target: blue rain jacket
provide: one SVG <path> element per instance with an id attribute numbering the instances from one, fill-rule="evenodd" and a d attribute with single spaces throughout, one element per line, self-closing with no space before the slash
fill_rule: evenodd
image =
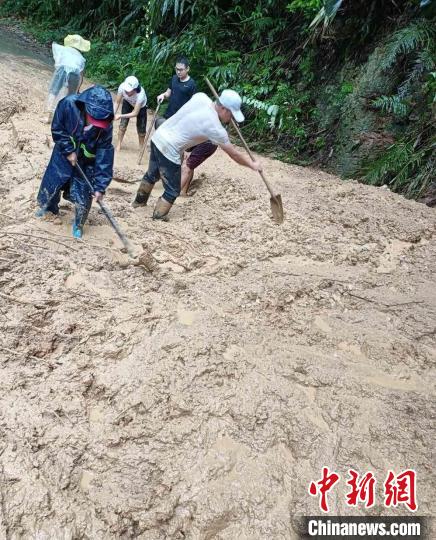
<path id="1" fill-rule="evenodd" d="M 100 86 L 94 86 L 81 93 L 68 96 L 61 100 L 56 108 L 51 127 L 53 140 L 55 144 L 50 161 L 43 177 L 38 195 L 38 203 L 40 207 L 55 214 L 59 213 L 60 192 L 64 192 L 63 197 L 76 204 L 76 224 L 84 224 L 92 202 L 92 193 L 96 191 L 105 192 L 112 179 L 113 173 L 114 149 L 112 143 L 112 124 L 106 129 L 98 128 L 93 126 L 85 131 L 85 112 L 97 119 L 113 119 L 113 107 L 111 95 L 107 90 Z M 82 178 L 78 170 L 70 164 L 66 157 L 73 152 L 78 152 L 78 161 L 93 186 L 93 191 Z"/>

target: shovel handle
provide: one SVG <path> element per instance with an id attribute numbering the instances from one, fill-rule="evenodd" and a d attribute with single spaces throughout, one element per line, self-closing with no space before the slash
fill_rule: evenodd
<path id="1" fill-rule="evenodd" d="M 133 253 L 129 241 L 120 228 L 114 217 L 106 205 L 101 201 L 97 201 L 103 213 L 113 228 L 123 244 L 127 251 L 130 256 L 133 257 Z M 76 167 L 85 181 L 94 193 L 94 188 L 86 175 L 78 163 L 76 163 Z"/>
<path id="2" fill-rule="evenodd" d="M 129 241 L 120 228 L 114 217 L 106 205 L 102 201 L 98 201 L 98 205 L 99 205 L 102 211 L 110 223 L 126 249 L 129 255 L 133 257 L 133 253 Z"/>
<path id="3" fill-rule="evenodd" d="M 144 140 L 144 143 L 140 151 L 137 164 L 139 165 L 140 164 L 144 154 L 145 150 L 147 144 L 157 116 L 161 103 L 162 102 L 158 102 L 158 104 L 153 115 L 152 119 L 151 124 L 147 132 L 146 136 Z"/>
<path id="4" fill-rule="evenodd" d="M 233 127 L 237 133 L 247 152 L 252 160 L 252 161 L 256 161 L 238 126 L 233 118 L 231 118 L 231 122 Z M 271 196 L 271 197 L 275 198 L 275 195 L 270 184 L 266 178 L 263 172 L 264 171 L 258 171 L 268 190 Z"/>
<path id="5" fill-rule="evenodd" d="M 238 135 L 252 161 L 256 161 L 242 134 L 238 126 L 233 117 L 231 119 L 231 123 Z M 258 171 L 268 190 L 272 198 L 277 199 L 273 191 L 271 186 L 265 176 L 263 171 Z M 205 76 L 205 80 L 215 98 L 219 101 L 219 96 L 209 79 Z"/>

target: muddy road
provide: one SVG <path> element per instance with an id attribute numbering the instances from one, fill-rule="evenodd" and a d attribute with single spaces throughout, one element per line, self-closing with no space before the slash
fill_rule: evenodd
<path id="1" fill-rule="evenodd" d="M 34 219 L 36 192 L 50 153 L 50 129 L 39 121 L 51 72 L 43 63 L 9 54 L 0 54 L 0 322 L 0 539 L 119 539 L 264 540 L 297 538 L 302 515 L 319 514 L 319 498 L 308 495 L 309 482 L 320 479 L 323 465 L 342 476 L 328 498 L 331 515 L 382 514 L 408 515 L 407 507 L 384 509 L 383 483 L 390 468 L 397 474 L 412 467 L 417 473 L 418 515 L 435 515 L 434 453 L 436 328 L 435 211 L 384 190 L 348 182 L 309 168 L 302 168 L 263 158 L 265 171 L 284 199 L 285 223 L 279 227 L 271 221 L 268 194 L 256 174 L 235 164 L 219 150 L 198 172 L 191 197 L 178 200 L 167 223 L 152 222 L 150 213 L 161 188 L 155 190 L 149 207 L 134 210 L 130 204 L 145 165 L 138 168 L 135 126 L 130 124 L 123 150 L 116 157 L 116 174 L 105 199 L 136 248 L 146 247 L 152 253 L 154 270 L 129 264 L 104 216 L 93 206 L 83 242 L 71 239 L 72 208 L 65 202 L 59 224 Z M 347 472 L 351 467 L 362 474 L 372 470 L 377 480 L 375 505 L 369 510 L 346 506 Z"/>

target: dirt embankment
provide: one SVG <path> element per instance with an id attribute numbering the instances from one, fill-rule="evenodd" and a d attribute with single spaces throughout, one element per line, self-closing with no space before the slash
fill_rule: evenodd
<path id="1" fill-rule="evenodd" d="M 345 478 L 349 468 L 377 476 L 377 500 L 371 514 L 407 514 L 406 508 L 384 509 L 381 486 L 390 468 L 398 473 L 410 467 L 417 471 L 419 515 L 434 514 L 434 448 L 436 328 L 435 211 L 384 190 L 341 181 L 329 175 L 264 159 L 265 170 L 283 198 L 287 218 L 280 228 L 270 220 L 267 194 L 255 174 L 234 164 L 220 151 L 201 168 L 192 197 L 178 200 L 169 223 L 152 223 L 150 207 L 134 211 L 130 204 L 137 185 L 113 181 L 106 201 L 137 248 L 147 246 L 153 254 L 156 270 L 129 265 L 116 237 L 96 208 L 92 210 L 83 243 L 71 239 L 71 207 L 62 208 L 62 225 L 35 220 L 35 195 L 50 154 L 49 129 L 40 122 L 49 74 L 34 64 L 1 57 L 0 192 L 0 320 L 3 329 L 0 344 L 0 538 L 76 539 L 139 538 L 149 540 L 177 539 L 264 540 L 297 538 L 299 515 L 319 514 L 318 499 L 308 496 L 309 481 L 319 479 L 323 465 L 341 474 L 343 479 L 329 498 L 332 514 L 362 513 L 345 505 Z M 124 150 L 116 157 L 117 177 L 129 181 L 138 180 L 145 167 L 136 167 L 137 148 L 134 127 L 130 125 Z"/>

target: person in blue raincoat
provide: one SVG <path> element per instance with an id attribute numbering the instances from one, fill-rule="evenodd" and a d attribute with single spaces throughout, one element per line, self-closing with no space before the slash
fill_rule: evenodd
<path id="1" fill-rule="evenodd" d="M 39 218 L 50 212 L 58 216 L 61 191 L 64 198 L 75 204 L 75 217 L 73 225 L 73 236 L 80 239 L 94 197 L 96 201 L 101 200 L 112 178 L 113 172 L 114 150 L 112 143 L 112 133 L 113 107 L 111 95 L 105 88 L 96 85 L 80 93 L 65 97 L 59 103 L 55 111 L 51 128 L 55 144 L 50 161 L 43 177 L 37 198 L 39 209 L 36 214 Z M 78 162 L 93 186 L 92 191 L 75 166 Z"/>

